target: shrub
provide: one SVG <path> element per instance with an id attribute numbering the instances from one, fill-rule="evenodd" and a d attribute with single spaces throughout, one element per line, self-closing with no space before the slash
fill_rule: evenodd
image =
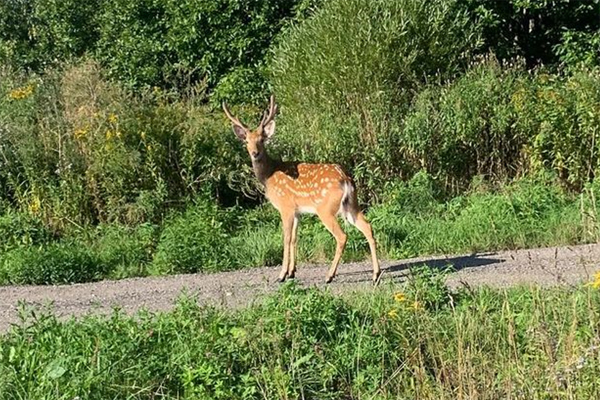
<path id="1" fill-rule="evenodd" d="M 600 123 L 596 110 L 599 99 L 600 70 L 581 70 L 567 76 L 553 75 L 542 72 L 528 73 L 519 66 L 501 69 L 496 61 L 490 60 L 476 66 L 454 82 L 443 86 L 430 86 L 416 95 L 410 110 L 406 115 L 396 151 L 415 168 L 420 165 L 439 180 L 445 181 L 452 191 L 459 192 L 477 175 L 483 175 L 490 181 L 501 181 L 505 178 L 552 171 L 573 188 L 580 189 L 583 183 L 593 178 L 598 162 L 596 147 Z"/>
<path id="2" fill-rule="evenodd" d="M 98 37 L 97 13 L 104 1 L 100 0 L 83 1 L 73 0 L 33 0 L 31 1 L 3 1 L 0 5 L 0 63 L 11 66 L 41 72 L 48 66 L 52 66 L 70 59 L 79 57 L 94 48 Z"/>
<path id="3" fill-rule="evenodd" d="M 103 278 L 106 272 L 106 266 L 87 248 L 80 243 L 74 242 L 60 242 L 38 247 L 23 247 L 11 250 L 0 255 L 0 283 L 5 284 L 59 284 L 94 281 Z"/>
<path id="4" fill-rule="evenodd" d="M 562 243 L 594 241 L 597 235 L 593 228 L 584 233 L 579 200 L 566 192 L 549 176 L 536 179 L 524 179 L 495 190 L 476 191 L 444 201 L 437 200 L 419 211 L 407 207 L 397 206 L 394 191 L 387 202 L 373 207 L 368 213 L 381 249 L 390 258 L 416 257 L 420 254 L 445 254 L 496 249 L 520 248 Z M 414 196 L 418 199 L 422 188 L 416 187 Z M 411 198 L 410 193 L 406 188 L 406 198 Z M 590 217 L 596 213 L 590 209 Z"/>
<path id="5" fill-rule="evenodd" d="M 106 268 L 106 272 L 107 276 L 114 279 L 140 276 L 144 276 L 148 274 L 148 268 L 151 263 L 156 248 L 157 236 L 157 227 L 147 224 L 143 224 L 135 227 L 131 227 L 116 225 L 100 225 L 93 233 L 89 246 L 99 260 Z"/>
<path id="6" fill-rule="evenodd" d="M 297 11 L 302 12 L 311 1 L 288 0 L 284 1 L 255 0 L 242 3 L 230 0 L 206 1 L 138 0 L 134 1 L 110 0 L 104 2 L 99 18 L 100 34 L 97 46 L 96 56 L 109 70 L 110 75 L 134 87 L 154 85 L 184 89 L 191 85 L 199 84 L 218 88 L 217 97 L 250 102 L 263 97 L 266 86 L 260 67 L 271 42 L 288 20 L 293 19 Z M 249 92 L 250 88 L 259 92 Z"/>
<path id="7" fill-rule="evenodd" d="M 313 16 L 302 24 L 288 31 L 275 50 L 271 68 L 274 89 L 282 106 L 280 142 L 287 151 L 307 160 L 335 160 L 352 169 L 358 182 L 373 187 L 382 185 L 383 177 L 400 172 L 403 160 L 396 158 L 398 119 L 407 106 L 414 90 L 425 80 L 436 80 L 452 77 L 464 68 L 470 54 L 478 45 L 477 27 L 470 24 L 464 12 L 459 9 L 454 1 L 417 2 L 400 0 L 388 1 L 337 0 L 324 4 Z"/>
<path id="8" fill-rule="evenodd" d="M 220 209 L 214 203 L 201 199 L 182 214 L 173 216 L 164 225 L 157 248 L 156 253 L 152 267 L 153 273 L 163 274 L 168 273 L 180 273 L 207 272 L 230 269 L 233 265 L 228 253 L 228 240 L 230 236 L 230 230 L 235 223 L 233 213 Z"/>
<path id="9" fill-rule="evenodd" d="M 53 238 L 53 234 L 46 228 L 41 220 L 25 213 L 18 213 L 10 210 L 0 216 L 0 252 L 8 251 L 18 247 L 27 246 L 38 246 L 50 242 Z"/>
<path id="10" fill-rule="evenodd" d="M 552 65 L 560 61 L 574 66 L 581 57 L 564 57 L 567 53 L 571 55 L 598 54 L 598 47 L 580 52 L 572 52 L 573 39 L 581 36 L 590 38 L 600 27 L 598 16 L 598 2 L 594 0 L 587 0 L 575 2 L 568 0 L 560 0 L 548 2 L 513 0 L 501 1 L 477 0 L 460 0 L 460 4 L 467 10 L 473 22 L 482 26 L 484 45 L 481 50 L 486 53 L 493 52 L 502 60 L 510 60 L 516 57 L 524 58 L 529 68 L 539 65 Z M 584 41 L 580 44 L 587 47 Z"/>
<path id="11" fill-rule="evenodd" d="M 96 63 L 89 61 L 64 70 L 46 74 L 43 79 L 30 81 L 9 70 L 0 71 L 6 79 L 0 81 L 0 115 L 6 122 L 0 130 L 0 146 L 4 147 L 0 170 L 1 196 L 17 209 L 30 209 L 33 205 L 42 220 L 57 231 L 68 230 L 77 225 L 112 222 L 134 224 L 160 221 L 172 206 L 182 206 L 188 197 L 209 190 L 221 203 L 234 205 L 243 194 L 256 194 L 256 189 L 247 160 L 221 113 L 215 114 L 205 106 L 198 106 L 193 98 L 175 100 L 168 91 L 156 90 L 144 92 L 138 96 L 126 92 L 106 79 L 102 70 Z"/>

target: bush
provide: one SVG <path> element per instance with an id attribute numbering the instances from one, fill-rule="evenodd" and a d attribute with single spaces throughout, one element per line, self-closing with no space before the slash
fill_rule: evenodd
<path id="1" fill-rule="evenodd" d="M 11 250 L 0 255 L 0 284 L 59 284 L 94 281 L 104 278 L 107 267 L 87 248 L 80 243 L 74 242 L 59 242 L 40 247 L 23 247 Z"/>
<path id="2" fill-rule="evenodd" d="M 0 6 L 0 63 L 39 72 L 46 68 L 89 54 L 107 68 L 110 76 L 131 87 L 157 86 L 180 89 L 183 94 L 192 86 L 201 91 L 218 87 L 216 97 L 245 102 L 253 102 L 264 97 L 267 86 L 261 70 L 269 47 L 281 29 L 294 19 L 304 19 L 318 0 L 290 0 L 282 1 L 256 0 L 242 3 L 232 0 L 207 1 L 137 0 L 133 1 L 113 0 L 74 1 L 34 0 L 3 2 Z"/>
<path id="3" fill-rule="evenodd" d="M 46 228 L 41 220 L 32 216 L 22 213 L 18 213 L 9 210 L 9 211 L 0 216 L 0 253 L 8 251 L 19 247 L 28 246 L 37 246 L 45 244 L 49 242 L 54 238 L 52 233 Z"/>
<path id="4" fill-rule="evenodd" d="M 98 38 L 98 23 L 97 19 L 98 11 L 105 2 L 101 0 L 82 1 L 74 0 L 33 0 L 29 1 L 3 1 L 0 5 L 0 63 L 20 69 L 26 69 L 41 72 L 47 67 L 56 65 L 71 59 L 80 57 L 93 49 Z"/>
<path id="5" fill-rule="evenodd" d="M 289 30 L 276 48 L 271 66 L 273 86 L 282 107 L 280 141 L 285 149 L 299 158 L 310 160 L 336 160 L 351 169 L 359 183 L 371 188 L 381 185 L 383 177 L 393 175 L 402 169 L 402 160 L 396 157 L 398 119 L 409 103 L 413 93 L 424 80 L 438 80 L 452 77 L 465 67 L 471 53 L 478 45 L 477 27 L 469 23 L 467 15 L 459 9 L 454 1 L 417 2 L 400 0 L 388 1 L 337 0 L 324 4 L 314 16 L 295 28 Z M 400 161 L 391 162 L 392 157 Z"/>
<path id="6" fill-rule="evenodd" d="M 230 0 L 205 1 L 137 0 L 107 0 L 99 16 L 100 34 L 96 54 L 99 61 L 108 68 L 110 75 L 134 87 L 149 85 L 185 89 L 196 84 L 210 88 L 218 87 L 217 97 L 246 102 L 252 102 L 265 96 L 266 85 L 260 70 L 271 42 L 286 23 L 307 8 L 305 4 L 315 2 L 292 0 L 281 1 L 255 0 L 242 3 Z"/>
<path id="7" fill-rule="evenodd" d="M 451 191 L 459 192 L 477 175 L 484 175 L 488 181 L 501 181 L 507 178 L 552 171 L 573 188 L 580 189 L 585 182 L 593 178 L 598 162 L 597 146 L 599 122 L 595 109 L 599 99 L 600 70 L 582 70 L 566 76 L 547 74 L 543 72 L 528 73 L 519 67 L 501 69 L 495 60 L 491 60 L 476 66 L 454 82 L 443 86 L 430 86 L 418 94 L 405 118 L 396 152 L 403 160 L 411 162 L 413 168 L 423 167 L 436 178 L 446 182 Z"/>
<path id="8" fill-rule="evenodd" d="M 245 194 L 255 194 L 256 190 L 246 155 L 242 152 L 222 113 L 215 114 L 206 107 L 197 105 L 193 98 L 177 101 L 167 92 L 160 90 L 149 91 L 137 96 L 126 92 L 107 80 L 99 66 L 91 61 L 30 81 L 8 70 L 0 71 L 6 79 L 0 82 L 0 115 L 6 123 L 0 132 L 0 143 L 4 155 L 0 170 L 1 196 L 17 209 L 36 208 L 36 214 L 49 226 L 58 231 L 68 230 L 78 225 L 112 222 L 131 224 L 160 221 L 172 207 L 182 206 L 186 199 L 202 191 L 211 192 L 222 203 L 233 205 Z"/>
<path id="9" fill-rule="evenodd" d="M 107 277 L 114 279 L 144 276 L 148 274 L 148 268 L 152 261 L 158 239 L 157 236 L 157 227 L 147 224 L 143 224 L 135 227 L 131 227 L 116 225 L 100 225 L 93 233 L 89 246 L 102 264 L 105 265 Z"/>
<path id="10" fill-rule="evenodd" d="M 587 223 L 583 223 L 580 200 L 566 192 L 550 178 L 545 177 L 537 179 L 522 180 L 498 189 L 474 190 L 470 193 L 444 201 L 430 201 L 428 205 L 416 211 L 397 202 L 398 192 L 392 192 L 387 201 L 370 209 L 368 216 L 372 222 L 374 231 L 382 252 L 392 259 L 418 256 L 422 254 L 446 254 L 520 248 L 595 241 L 598 233 L 593 229 L 583 230 Z M 411 198 L 409 190 L 414 190 L 417 199 L 424 188 L 417 186 L 413 189 L 401 191 L 407 198 Z M 591 208 L 589 215 L 596 215 Z"/>
<path id="11" fill-rule="evenodd" d="M 215 204 L 205 200 L 200 200 L 195 204 L 188 208 L 183 214 L 174 216 L 165 223 L 158 244 L 152 268 L 154 274 L 177 273 L 211 272 L 229 269 L 235 266 L 229 256 L 228 240 L 231 236 L 230 231 L 234 225 L 234 213 L 219 209 Z"/>
<path id="12" fill-rule="evenodd" d="M 594 0 L 587 0 L 574 2 L 569 0 L 558 0 L 550 2 L 513 0 L 500 1 L 480 0 L 460 0 L 461 6 L 465 8 L 473 21 L 482 27 L 484 43 L 481 50 L 486 53 L 493 52 L 502 60 L 509 61 L 517 57 L 526 59 L 528 67 L 556 64 L 560 61 L 573 66 L 582 58 L 565 56 L 565 49 L 576 50 L 572 47 L 574 37 L 587 37 L 586 42 L 600 27 L 600 21 L 598 17 L 598 2 Z M 569 50 L 568 54 L 573 55 L 598 54 L 598 46 L 594 49 L 590 48 L 580 52 L 574 53 Z M 580 44 L 587 47 L 584 41 Z"/>

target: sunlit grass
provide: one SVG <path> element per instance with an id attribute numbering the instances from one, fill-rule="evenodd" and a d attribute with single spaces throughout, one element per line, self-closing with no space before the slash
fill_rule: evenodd
<path id="1" fill-rule="evenodd" d="M 414 270 L 408 283 L 400 287 L 392 284 L 369 290 L 345 294 L 340 298 L 321 290 L 300 288 L 288 283 L 278 293 L 247 309 L 236 311 L 199 307 L 189 298 L 181 300 L 173 311 L 160 314 L 141 313 L 134 319 L 116 311 L 111 317 L 86 317 L 77 321 L 60 322 L 52 315 L 29 316 L 26 324 L 0 336 L 0 398 L 72 399 L 141 398 L 264 399 L 280 398 L 359 399 L 399 399 L 596 398 L 600 392 L 600 290 L 591 287 L 543 289 L 522 287 L 500 291 L 487 289 L 448 291 L 437 274 L 426 269 Z"/>

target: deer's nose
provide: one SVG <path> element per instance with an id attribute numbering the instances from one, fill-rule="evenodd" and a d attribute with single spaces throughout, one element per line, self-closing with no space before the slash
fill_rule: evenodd
<path id="1" fill-rule="evenodd" d="M 252 151 L 251 155 L 252 155 L 253 158 L 257 158 L 259 154 L 259 152 L 257 151 Z"/>

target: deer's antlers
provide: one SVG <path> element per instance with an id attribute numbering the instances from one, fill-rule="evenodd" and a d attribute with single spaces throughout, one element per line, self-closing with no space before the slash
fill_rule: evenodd
<path id="1" fill-rule="evenodd" d="M 270 95 L 269 109 L 264 114 L 259 125 L 260 128 L 262 128 L 274 119 L 275 116 L 277 111 L 277 106 L 275 103 L 274 99 L 274 95 Z"/>
<path id="2" fill-rule="evenodd" d="M 275 104 L 274 95 L 271 95 L 270 98 L 269 106 L 268 110 L 264 113 L 262 118 L 259 124 L 259 128 L 264 128 L 267 124 L 273 120 L 277 112 L 277 105 Z M 241 121 L 232 115 L 227 106 L 225 102 L 223 102 L 222 107 L 226 115 L 231 121 L 235 125 L 239 126 L 247 130 L 248 129 L 245 125 L 241 123 Z"/>
<path id="3" fill-rule="evenodd" d="M 226 115 L 231 121 L 233 124 L 243 128 L 243 129 L 248 130 L 248 129 L 245 125 L 241 123 L 239 119 L 235 118 L 230 112 L 225 102 L 223 102 L 222 105 L 222 107 Z"/>

